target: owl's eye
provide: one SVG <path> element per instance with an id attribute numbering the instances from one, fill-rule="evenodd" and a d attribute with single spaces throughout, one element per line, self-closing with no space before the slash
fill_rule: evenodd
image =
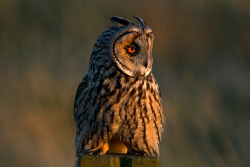
<path id="1" fill-rule="evenodd" d="M 132 45 L 130 45 L 127 49 L 128 53 L 133 54 L 136 52 L 136 46 Z"/>
<path id="2" fill-rule="evenodd" d="M 130 46 L 128 49 L 129 54 L 130 53 L 134 53 L 136 50 L 137 49 L 133 46 Z"/>

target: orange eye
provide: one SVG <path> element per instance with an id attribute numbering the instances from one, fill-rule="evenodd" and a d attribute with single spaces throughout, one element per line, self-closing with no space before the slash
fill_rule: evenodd
<path id="1" fill-rule="evenodd" d="M 128 49 L 128 52 L 131 53 L 135 53 L 136 49 L 134 46 L 130 46 Z"/>

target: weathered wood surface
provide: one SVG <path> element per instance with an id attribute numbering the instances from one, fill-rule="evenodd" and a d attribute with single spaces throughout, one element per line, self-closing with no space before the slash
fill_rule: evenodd
<path id="1" fill-rule="evenodd" d="M 80 161 L 79 159 L 78 163 L 79 167 L 159 167 L 159 161 L 158 157 L 148 157 L 136 156 L 128 155 L 110 154 L 106 154 L 108 155 L 100 156 L 82 156 Z"/>

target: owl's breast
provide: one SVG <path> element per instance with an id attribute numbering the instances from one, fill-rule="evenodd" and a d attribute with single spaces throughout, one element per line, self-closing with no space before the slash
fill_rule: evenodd
<path id="1" fill-rule="evenodd" d="M 158 86 L 153 77 L 151 73 L 147 78 L 135 78 L 129 77 L 119 71 L 115 70 L 115 71 L 106 73 L 107 75 L 103 81 L 102 87 L 100 91 L 99 97 L 99 104 L 100 108 L 105 124 L 110 126 L 110 130 L 111 128 L 114 133 L 124 133 L 120 131 L 122 125 L 134 131 L 139 122 L 143 122 L 145 117 L 146 124 L 151 120 L 155 120 L 161 117 L 162 107 L 161 109 L 160 95 Z"/>

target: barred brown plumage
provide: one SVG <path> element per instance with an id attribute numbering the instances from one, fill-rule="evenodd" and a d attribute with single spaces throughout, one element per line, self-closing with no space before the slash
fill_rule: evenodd
<path id="1" fill-rule="evenodd" d="M 76 141 L 75 145 L 77 155 L 92 154 L 97 154 L 102 155 L 107 152 L 126 153 L 141 155 L 158 156 L 164 119 L 162 111 L 160 92 L 158 85 L 152 73 L 152 55 L 153 35 L 151 30 L 142 19 L 135 17 L 141 24 L 134 23 L 120 17 L 111 18 L 115 25 L 109 28 L 100 35 L 95 44 L 91 55 L 89 68 L 78 88 L 76 94 L 74 110 L 74 116 L 77 126 Z"/>

